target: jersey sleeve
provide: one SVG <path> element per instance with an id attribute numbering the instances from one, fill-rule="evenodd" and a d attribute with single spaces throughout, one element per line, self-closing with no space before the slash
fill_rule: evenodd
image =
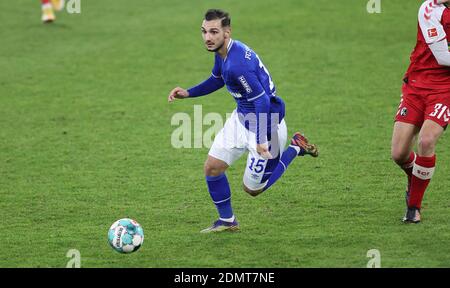
<path id="1" fill-rule="evenodd" d="M 239 67 L 233 70 L 233 78 L 237 79 L 241 87 L 241 91 L 243 91 L 243 95 L 246 97 L 247 101 L 252 102 L 260 97 L 266 94 L 264 89 L 257 76 L 255 72 L 243 66 L 244 67 Z"/>
<path id="2" fill-rule="evenodd" d="M 421 31 L 426 43 L 430 45 L 446 38 L 446 34 L 442 25 L 441 20 L 443 12 L 446 8 L 445 6 L 437 4 L 437 0 L 429 0 L 424 2 L 419 10 L 418 18 L 419 24 Z"/>
<path id="3" fill-rule="evenodd" d="M 225 85 L 224 81 L 221 75 L 220 64 L 220 59 L 216 58 L 218 57 L 216 54 L 214 66 L 212 70 L 212 75 L 207 79 L 201 83 L 195 86 L 188 89 L 189 97 L 197 97 L 206 95 L 211 93 L 221 88 Z"/>
<path id="4" fill-rule="evenodd" d="M 208 79 L 197 85 L 188 89 L 189 96 L 190 98 L 195 97 L 197 97 L 207 95 L 223 87 L 224 86 L 224 82 L 222 78 L 215 78 L 214 76 L 210 76 Z"/>
<path id="5" fill-rule="evenodd" d="M 268 141 L 267 136 L 267 126 L 269 118 L 270 108 L 270 101 L 269 96 L 265 95 L 263 96 L 258 98 L 254 101 L 255 109 L 255 113 L 257 117 L 256 128 L 256 140 L 257 144 L 265 143 Z"/>
<path id="6" fill-rule="evenodd" d="M 244 66 L 233 70 L 233 77 L 235 77 L 242 87 L 243 94 L 249 102 L 253 102 L 255 107 L 256 125 L 256 142 L 259 144 L 267 142 L 267 125 L 269 117 L 270 105 L 270 100 L 259 80 L 255 72 L 249 69 Z"/>

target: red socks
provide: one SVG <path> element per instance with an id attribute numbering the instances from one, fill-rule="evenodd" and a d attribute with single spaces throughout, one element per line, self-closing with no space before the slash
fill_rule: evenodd
<path id="1" fill-rule="evenodd" d="M 407 176 L 411 178 L 410 188 L 409 195 L 410 193 L 408 207 L 415 207 L 420 209 L 424 193 L 433 175 L 435 168 L 436 156 L 434 155 L 430 157 L 417 156 L 413 165 L 412 170 L 412 176 Z M 408 175 L 408 172 L 402 167 L 405 171 Z"/>

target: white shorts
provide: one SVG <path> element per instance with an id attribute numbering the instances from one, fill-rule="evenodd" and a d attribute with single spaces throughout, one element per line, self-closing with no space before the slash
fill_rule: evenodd
<path id="1" fill-rule="evenodd" d="M 247 130 L 239 120 L 238 115 L 235 109 L 230 118 L 226 121 L 224 126 L 216 136 L 208 154 L 215 158 L 223 161 L 230 166 L 237 160 L 247 151 L 249 152 L 246 166 L 243 178 L 243 182 L 246 187 L 252 190 L 259 190 L 265 187 L 268 178 L 278 163 L 287 141 L 287 128 L 284 119 L 278 125 L 278 129 L 274 131 L 269 142 L 270 152 L 275 159 L 265 159 L 258 154 L 256 150 L 256 136 L 254 132 Z"/>

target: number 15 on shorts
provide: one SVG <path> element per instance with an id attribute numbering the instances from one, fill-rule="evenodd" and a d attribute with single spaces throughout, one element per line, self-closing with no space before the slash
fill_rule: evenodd
<path id="1" fill-rule="evenodd" d="M 256 173 L 260 173 L 264 170 L 265 166 L 265 164 L 264 166 L 266 160 L 264 159 L 258 159 L 255 164 L 255 160 L 256 160 L 253 156 L 250 160 L 251 160 L 251 163 L 248 168 Z"/>

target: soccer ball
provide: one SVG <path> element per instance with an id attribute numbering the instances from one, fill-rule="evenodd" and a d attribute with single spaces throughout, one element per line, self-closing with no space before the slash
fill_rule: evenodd
<path id="1" fill-rule="evenodd" d="M 141 246 L 144 240 L 144 235 L 143 228 L 135 220 L 127 218 L 123 218 L 113 223 L 110 228 L 108 234 L 108 241 L 111 247 L 118 252 L 123 253 L 130 253 L 138 250 Z"/>

